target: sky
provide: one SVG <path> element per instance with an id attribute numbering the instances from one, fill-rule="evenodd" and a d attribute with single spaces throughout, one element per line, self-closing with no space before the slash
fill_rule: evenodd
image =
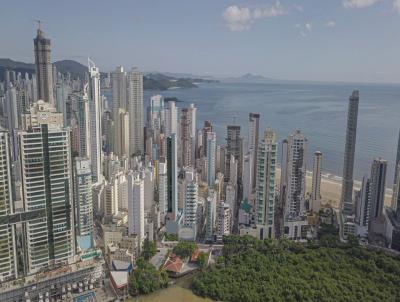
<path id="1" fill-rule="evenodd" d="M 190 73 L 198 75 L 235 76 L 251 73 L 279 79 L 354 82 L 377 82 L 400 83 L 400 0 L 264 0 L 244 1 L 206 0 L 197 1 L 181 0 L 113 0 L 58 1 L 50 0 L 2 1 L 0 8 L 0 34 L 1 40 L 0 57 L 33 63 L 33 39 L 36 34 L 35 18 L 42 20 L 44 33 L 52 42 L 52 60 L 73 59 L 86 64 L 88 55 L 104 71 L 112 71 L 118 64 L 129 68 L 136 66 L 145 71 L 161 71 Z"/>

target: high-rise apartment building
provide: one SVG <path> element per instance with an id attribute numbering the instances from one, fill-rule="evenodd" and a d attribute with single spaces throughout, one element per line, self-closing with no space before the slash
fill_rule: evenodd
<path id="1" fill-rule="evenodd" d="M 311 202 L 310 209 L 315 209 L 313 208 L 317 205 L 314 204 L 319 201 L 321 198 L 321 178 L 322 158 L 322 152 L 318 151 L 317 150 L 314 154 L 313 169 L 312 183 L 311 198 Z"/>
<path id="2" fill-rule="evenodd" d="M 241 147 L 242 141 L 240 135 L 241 127 L 236 125 L 228 125 L 227 128 L 227 139 L 226 152 L 225 171 L 230 171 L 231 156 L 232 156 L 236 159 L 235 160 L 239 162 L 239 166 L 240 168 L 238 172 L 238 176 L 241 176 L 240 157 Z M 227 175 L 228 177 L 228 181 L 229 179 L 229 175 Z"/>
<path id="3" fill-rule="evenodd" d="M 306 154 L 308 142 L 307 139 L 301 130 L 297 129 L 288 137 L 287 153 L 288 151 L 286 169 L 287 169 L 286 176 L 287 187 L 286 189 L 285 216 L 291 218 L 299 216 L 305 209 L 305 200 L 306 178 Z"/>
<path id="4" fill-rule="evenodd" d="M 0 130 L 0 243 L 0 282 L 17 277 L 18 272 L 17 267 L 16 242 L 16 236 L 15 225 L 9 223 L 10 216 L 14 214 L 14 206 L 12 190 L 11 163 L 9 135 L 7 131 Z"/>
<path id="5" fill-rule="evenodd" d="M 178 177 L 177 154 L 177 143 L 176 134 L 171 134 L 171 136 L 167 137 L 167 159 L 166 157 L 167 165 L 167 211 L 169 215 L 170 219 L 175 221 L 178 213 L 178 183 L 177 185 Z"/>
<path id="6" fill-rule="evenodd" d="M 180 123 L 180 132 L 181 142 L 180 146 L 181 150 L 181 165 L 185 167 L 192 166 L 194 164 L 192 155 L 193 149 L 193 145 L 194 141 L 192 135 L 192 125 L 193 123 L 192 118 L 193 118 L 191 110 L 188 108 L 182 108 L 181 112 Z"/>
<path id="7" fill-rule="evenodd" d="M 209 187 L 213 186 L 215 181 L 216 165 L 216 133 L 214 132 L 208 132 L 207 135 L 207 183 Z"/>
<path id="8" fill-rule="evenodd" d="M 75 158 L 74 165 L 74 184 L 75 206 L 76 228 L 76 236 L 77 246 L 82 250 L 86 250 L 93 247 L 93 210 L 92 187 L 92 180 L 91 161 L 87 158 Z"/>
<path id="9" fill-rule="evenodd" d="M 22 183 L 22 195 L 25 212 L 43 210 L 41 214 L 26 222 L 26 239 L 27 244 L 26 259 L 26 267 L 28 274 L 36 273 L 46 267 L 73 262 L 75 247 L 75 231 L 74 227 L 72 177 L 71 147 L 70 130 L 63 128 L 62 113 L 55 113 L 55 108 L 50 108 L 49 104 L 39 100 L 31 109 L 31 113 L 24 115 L 24 123 L 29 126 L 18 133 L 20 150 Z M 61 114 L 61 119 L 57 116 Z"/>
<path id="10" fill-rule="evenodd" d="M 256 113 L 250 113 L 249 116 L 249 124 L 248 145 L 248 149 L 253 151 L 253 159 L 257 159 L 258 146 L 259 142 L 259 128 L 260 114 Z M 253 166 L 252 170 L 253 174 L 252 178 L 253 180 L 252 185 L 252 189 L 255 189 L 256 183 L 255 185 L 256 173 L 257 173 L 256 168 L 256 164 L 257 166 L 256 160 L 253 161 Z"/>
<path id="11" fill-rule="evenodd" d="M 89 66 L 89 76 L 88 95 L 90 115 L 90 153 L 91 165 L 92 177 L 93 183 L 101 183 L 103 178 L 102 167 L 102 123 L 101 125 L 103 110 L 101 101 L 100 86 L 100 74 L 99 70 L 90 59 L 88 60 Z"/>
<path id="12" fill-rule="evenodd" d="M 355 90 L 352 94 L 349 99 L 348 112 L 347 119 L 346 138 L 344 155 L 343 176 L 342 184 L 341 205 L 342 210 L 345 215 L 353 215 L 353 176 L 354 162 L 356 141 L 357 125 L 358 114 L 359 98 L 359 91 Z"/>
<path id="13" fill-rule="evenodd" d="M 398 142 L 396 159 L 395 164 L 395 172 L 394 179 L 393 192 L 391 206 L 394 211 L 395 211 L 399 210 L 398 220 L 399 218 L 400 220 L 400 207 L 399 209 L 400 201 L 400 132 L 399 130 L 399 135 Z"/>
<path id="14" fill-rule="evenodd" d="M 129 118 L 127 98 L 127 75 L 122 66 L 118 66 L 115 71 L 111 73 L 111 81 L 112 103 L 113 104 L 112 113 L 114 124 L 114 129 L 113 152 L 119 156 L 129 156 L 129 149 L 126 149 L 126 145 L 129 145 L 129 129 L 125 126 L 129 124 Z M 123 140 L 128 136 L 128 143 Z"/>
<path id="15" fill-rule="evenodd" d="M 185 196 L 184 203 L 184 222 L 185 226 L 192 227 L 196 235 L 197 221 L 197 216 L 198 194 L 198 186 L 196 174 L 194 169 L 190 168 L 185 171 L 185 180 L 184 184 L 185 188 L 184 187 L 185 193 L 184 191 Z"/>
<path id="16" fill-rule="evenodd" d="M 35 60 L 36 74 L 37 82 L 36 80 L 37 87 L 38 99 L 43 100 L 48 103 L 55 105 L 53 93 L 53 80 L 51 58 L 51 44 L 50 39 L 46 39 L 43 32 L 40 27 L 37 30 L 37 35 L 34 41 L 34 48 Z"/>
<path id="17" fill-rule="evenodd" d="M 165 109 L 166 128 L 165 132 L 166 136 L 169 136 L 173 134 L 178 134 L 178 109 L 174 100 L 169 100 Z"/>
<path id="18" fill-rule="evenodd" d="M 371 211 L 370 215 L 371 219 L 380 219 L 383 217 L 383 213 L 385 194 L 385 190 L 387 166 L 387 161 L 380 158 L 376 158 L 373 162 L 371 168 Z"/>
<path id="19" fill-rule="evenodd" d="M 141 172 L 130 172 L 128 175 L 128 223 L 128 229 L 129 235 L 137 235 L 140 243 L 144 242 L 145 236 L 144 209 L 144 178 Z"/>
<path id="20" fill-rule="evenodd" d="M 368 233 L 369 224 L 370 220 L 371 204 L 371 182 L 370 178 L 365 174 L 362 181 L 361 191 L 360 189 L 356 194 L 356 213 L 357 231 L 357 235 L 364 237 L 366 237 Z"/>
<path id="21" fill-rule="evenodd" d="M 264 136 L 258 146 L 257 170 L 256 191 L 256 210 L 257 216 L 256 220 L 257 224 L 263 225 L 268 228 L 268 238 L 274 238 L 274 225 L 275 203 L 276 170 L 277 158 L 277 145 L 275 132 L 272 129 L 268 128 L 264 131 Z"/>

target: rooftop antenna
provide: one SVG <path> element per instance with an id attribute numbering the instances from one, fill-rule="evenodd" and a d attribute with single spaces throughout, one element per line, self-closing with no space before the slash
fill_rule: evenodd
<path id="1" fill-rule="evenodd" d="M 41 30 L 41 27 L 42 21 L 38 19 L 33 20 L 38 24 L 38 29 Z"/>

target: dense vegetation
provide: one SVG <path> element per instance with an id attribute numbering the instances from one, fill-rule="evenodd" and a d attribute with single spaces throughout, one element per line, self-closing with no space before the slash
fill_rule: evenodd
<path id="1" fill-rule="evenodd" d="M 186 258 L 191 256 L 194 251 L 196 250 L 197 246 L 195 242 L 180 241 L 174 248 L 173 251 L 173 253 L 182 258 Z"/>
<path id="2" fill-rule="evenodd" d="M 156 242 L 155 241 L 151 241 L 147 238 L 144 240 L 142 252 L 142 257 L 147 261 L 151 259 L 157 252 Z"/>
<path id="3" fill-rule="evenodd" d="M 359 246 L 354 240 L 347 244 L 338 244 L 330 234 L 332 230 L 327 230 L 327 234 L 322 239 L 329 239 L 324 242 L 304 244 L 285 241 L 259 240 L 249 237 L 240 237 L 230 236 L 226 238 L 223 250 L 223 256 L 218 259 L 216 267 L 201 274 L 192 284 L 193 291 L 198 295 L 210 297 L 216 300 L 245 302 L 246 301 L 400 301 L 400 259 L 381 252 L 369 250 Z"/>
<path id="4" fill-rule="evenodd" d="M 148 294 L 153 292 L 162 288 L 167 288 L 169 280 L 168 275 L 166 271 L 162 269 L 158 270 L 150 263 L 146 261 L 141 257 L 136 260 L 136 268 L 130 277 L 129 282 L 129 294 L 133 296 L 141 294 Z"/>

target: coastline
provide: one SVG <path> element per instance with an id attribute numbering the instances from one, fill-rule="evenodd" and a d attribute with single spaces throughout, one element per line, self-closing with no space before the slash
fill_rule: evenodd
<path id="1" fill-rule="evenodd" d="M 341 197 L 342 177 L 335 175 L 327 173 L 323 173 L 321 176 L 321 194 L 323 202 L 329 202 L 335 208 L 339 208 L 340 199 Z M 312 177 L 312 171 L 307 171 L 306 176 L 306 191 L 311 193 Z M 391 202 L 392 192 L 392 188 L 386 188 L 385 199 L 385 205 L 389 206 Z M 360 190 L 362 182 L 355 179 L 354 184 L 354 190 Z M 277 185 L 281 184 L 280 183 L 281 168 L 277 168 L 277 175 L 276 173 Z"/>

